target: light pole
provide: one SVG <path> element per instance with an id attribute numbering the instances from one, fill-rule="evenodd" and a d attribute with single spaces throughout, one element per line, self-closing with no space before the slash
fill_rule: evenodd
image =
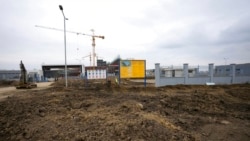
<path id="1" fill-rule="evenodd" d="M 68 20 L 65 16 L 63 10 L 63 8 L 60 4 L 59 7 L 62 12 L 64 19 L 64 41 L 65 55 L 65 86 L 68 87 L 67 78 L 67 63 L 66 48 L 66 20 Z"/>

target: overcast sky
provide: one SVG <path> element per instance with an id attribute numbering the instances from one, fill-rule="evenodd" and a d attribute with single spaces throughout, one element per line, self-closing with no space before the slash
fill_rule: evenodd
<path id="1" fill-rule="evenodd" d="M 113 61 L 119 54 L 122 59 L 132 58 L 135 59 L 145 59 L 147 63 L 147 68 L 154 68 L 155 62 L 165 66 L 173 65 L 180 66 L 187 62 L 190 66 L 205 65 L 212 63 L 216 65 L 221 65 L 233 63 L 250 63 L 250 0 L 0 0 L 0 69 L 19 69 L 20 60 L 23 60 L 25 67 L 30 70 L 41 69 L 41 64 L 64 64 L 64 39 L 63 32 L 35 27 L 37 25 L 56 28 L 63 29 L 63 16 L 58 6 L 62 4 L 65 16 L 69 19 L 66 23 L 66 30 L 91 34 L 90 29 L 94 29 L 96 35 L 104 35 L 105 39 L 96 39 L 96 52 L 98 57 L 109 62 Z M 79 64 L 81 58 L 88 55 L 92 52 L 92 45 L 91 37 L 67 33 L 67 56 L 68 64 Z M 87 66 L 91 64 L 88 57 L 80 62 Z"/>

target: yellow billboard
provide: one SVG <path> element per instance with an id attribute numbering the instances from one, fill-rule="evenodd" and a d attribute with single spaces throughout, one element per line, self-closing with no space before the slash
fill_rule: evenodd
<path id="1" fill-rule="evenodd" d="M 120 78 L 143 78 L 145 77 L 146 61 L 144 60 L 120 60 Z"/>

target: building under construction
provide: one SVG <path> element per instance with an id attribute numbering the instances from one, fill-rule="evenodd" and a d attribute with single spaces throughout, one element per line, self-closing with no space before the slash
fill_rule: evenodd
<path id="1" fill-rule="evenodd" d="M 55 79 L 59 78 L 64 77 L 65 73 L 65 65 L 42 65 L 42 67 L 43 75 L 45 79 L 48 78 L 55 78 Z M 76 77 L 80 76 L 83 71 L 82 66 L 83 65 L 67 65 L 67 70 L 69 78 L 70 77 Z"/>

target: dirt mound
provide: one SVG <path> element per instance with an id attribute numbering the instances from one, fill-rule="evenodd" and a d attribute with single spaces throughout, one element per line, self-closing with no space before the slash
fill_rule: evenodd
<path id="1" fill-rule="evenodd" d="M 250 139 L 250 104 L 249 85 L 205 86 L 176 86 L 156 88 L 154 87 L 144 87 L 141 83 L 137 85 L 133 82 L 126 81 L 126 84 L 118 86 L 115 82 L 108 86 L 106 81 L 85 81 L 75 80 L 69 82 L 69 88 L 64 88 L 64 81 L 56 82 L 51 88 L 44 90 L 27 90 L 20 92 L 17 91 L 14 96 L 0 102 L 0 140 L 71 140 L 75 141 L 88 140 L 130 140 L 134 141 L 159 140 L 185 140 L 189 141 L 200 140 L 222 140 L 233 141 L 237 140 L 246 141 Z"/>

